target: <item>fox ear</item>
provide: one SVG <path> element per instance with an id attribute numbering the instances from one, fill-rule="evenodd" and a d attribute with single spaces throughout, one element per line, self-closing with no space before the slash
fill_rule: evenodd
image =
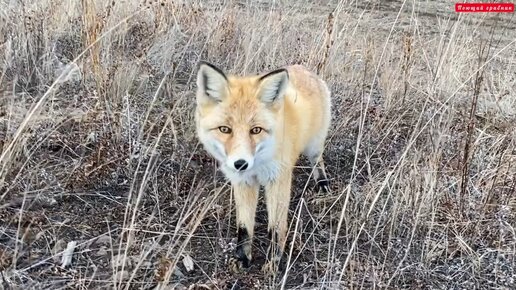
<path id="1" fill-rule="evenodd" d="M 259 97 L 262 102 L 269 104 L 274 103 L 282 99 L 284 95 L 289 82 L 289 78 L 288 73 L 286 69 L 278 69 L 260 77 L 259 82 L 260 80 Z"/>
<path id="2" fill-rule="evenodd" d="M 201 61 L 199 67 L 197 74 L 197 85 L 198 97 L 200 98 L 204 97 L 212 101 L 218 102 L 222 101 L 226 94 L 227 86 L 227 78 L 223 71 L 214 65 L 207 62 Z"/>

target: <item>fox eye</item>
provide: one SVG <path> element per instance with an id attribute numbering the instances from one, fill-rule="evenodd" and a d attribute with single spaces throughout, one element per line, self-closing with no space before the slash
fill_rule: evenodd
<path id="1" fill-rule="evenodd" d="M 230 128 L 226 126 L 221 126 L 217 128 L 219 129 L 219 131 L 224 134 L 230 134 L 232 132 L 231 128 Z"/>
<path id="2" fill-rule="evenodd" d="M 263 129 L 259 127 L 255 127 L 251 129 L 250 133 L 255 135 L 261 133 L 261 132 Z"/>

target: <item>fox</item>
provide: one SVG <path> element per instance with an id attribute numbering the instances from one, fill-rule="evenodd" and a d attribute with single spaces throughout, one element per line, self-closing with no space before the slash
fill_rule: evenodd
<path id="1" fill-rule="evenodd" d="M 317 74 L 298 64 L 283 67 L 269 72 L 252 75 L 242 75 L 228 74 L 213 64 L 201 60 L 198 65 L 195 118 L 197 136 L 206 151 L 218 161 L 219 168 L 231 184 L 235 205 L 237 229 L 237 245 L 230 260 L 231 270 L 235 272 L 242 272 L 250 267 L 252 259 L 252 245 L 258 196 L 260 187 L 264 187 L 268 221 L 268 233 L 270 241 L 266 255 L 267 259 L 261 270 L 271 275 L 276 273 L 285 247 L 288 227 L 288 213 L 291 196 L 291 187 L 294 167 L 301 155 L 306 156 L 313 168 L 312 175 L 320 192 L 329 192 L 329 182 L 323 159 L 323 153 L 331 121 L 331 94 L 327 84 Z"/>

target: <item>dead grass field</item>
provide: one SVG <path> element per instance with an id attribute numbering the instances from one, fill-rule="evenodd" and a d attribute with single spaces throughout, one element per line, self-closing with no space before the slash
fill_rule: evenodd
<path id="1" fill-rule="evenodd" d="M 451 1 L 306 1 L 202 1 L 0 0 L 0 288 L 7 289 L 266 289 L 516 289 L 516 25 L 514 14 L 456 14 Z M 261 197 L 258 209 L 256 236 L 253 252 L 256 259 L 248 274 L 231 274 L 226 264 L 235 246 L 236 228 L 230 188 L 195 138 L 193 119 L 196 65 L 202 58 L 234 73 L 258 73 L 298 62 L 317 72 L 329 83 L 333 94 L 333 124 L 326 147 L 327 170 L 331 178 L 331 195 L 316 194 L 307 161 L 301 159 L 296 169 L 289 220 L 291 224 L 284 262 L 287 269 L 275 279 L 265 279 L 260 270 L 267 244 L 266 211 Z M 69 242 L 76 242 L 70 264 L 61 265 Z"/>

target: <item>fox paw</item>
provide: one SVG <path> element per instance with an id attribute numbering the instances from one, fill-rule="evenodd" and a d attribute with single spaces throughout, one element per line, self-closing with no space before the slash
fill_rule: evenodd
<path id="1" fill-rule="evenodd" d="M 236 274 L 246 272 L 249 267 L 248 263 L 246 263 L 243 261 L 235 257 L 233 257 L 229 259 L 229 267 L 231 271 L 232 272 Z"/>
<path id="2" fill-rule="evenodd" d="M 261 270 L 265 276 L 270 276 L 275 277 L 278 271 L 278 265 L 274 261 L 271 261 L 267 262 L 263 265 Z"/>
<path id="3" fill-rule="evenodd" d="M 279 257 L 275 257 L 270 260 L 266 261 L 261 270 L 264 274 L 265 275 L 271 277 L 276 277 L 278 273 L 283 271 L 284 270 L 281 266 Z"/>

